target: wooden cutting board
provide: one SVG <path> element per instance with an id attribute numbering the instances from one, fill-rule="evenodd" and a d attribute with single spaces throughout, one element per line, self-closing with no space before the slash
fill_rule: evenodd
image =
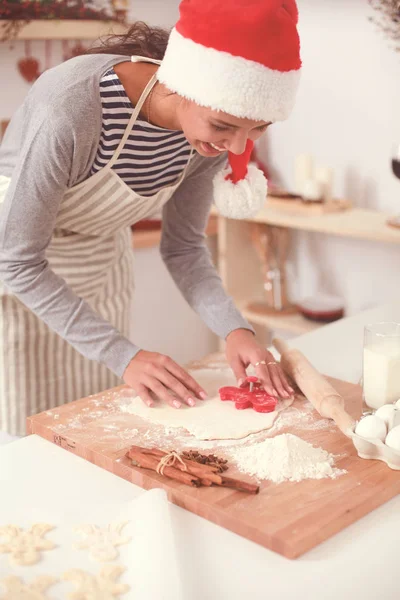
<path id="1" fill-rule="evenodd" d="M 310 480 L 277 484 L 267 481 L 262 482 L 260 494 L 254 496 L 224 488 L 192 488 L 169 480 L 153 472 L 132 467 L 125 454 L 131 444 L 181 450 L 183 442 L 169 439 L 170 433 L 133 415 L 121 412 L 118 408 L 124 386 L 88 398 L 84 398 L 58 408 L 28 418 L 28 433 L 35 433 L 73 453 L 145 489 L 162 488 L 166 490 L 171 501 L 192 512 L 289 558 L 296 558 L 400 493 L 400 471 L 393 471 L 383 462 L 359 459 L 351 442 L 331 423 L 320 417 L 301 396 L 296 399 L 294 406 L 300 410 L 300 417 L 308 410 L 310 425 L 299 424 L 281 428 L 275 434 L 291 433 L 338 456 L 335 466 L 348 472 L 335 479 Z M 361 412 L 361 387 L 331 378 L 331 383 L 345 399 L 347 411 L 357 419 Z M 223 449 L 206 450 L 192 438 L 192 447 L 204 453 L 213 452 L 223 456 Z M 240 476 L 235 469 L 229 469 L 229 475 Z M 204 368 L 208 364 L 203 362 L 197 366 Z"/>

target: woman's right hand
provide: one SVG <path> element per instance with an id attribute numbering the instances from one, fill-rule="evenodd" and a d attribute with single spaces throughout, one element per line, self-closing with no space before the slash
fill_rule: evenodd
<path id="1" fill-rule="evenodd" d="M 180 408 L 182 401 L 191 407 L 195 405 L 195 397 L 203 400 L 207 397 L 206 393 L 188 373 L 168 356 L 158 353 L 140 350 L 130 362 L 124 373 L 123 378 L 126 384 L 133 388 L 147 406 L 151 407 L 155 404 L 150 392 L 175 408 Z"/>

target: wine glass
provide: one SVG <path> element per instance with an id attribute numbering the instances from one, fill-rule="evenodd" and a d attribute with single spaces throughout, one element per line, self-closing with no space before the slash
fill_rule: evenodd
<path id="1" fill-rule="evenodd" d="M 399 144 L 395 144 L 393 147 L 392 156 L 392 170 L 395 176 L 400 179 L 400 142 Z"/>
<path id="2" fill-rule="evenodd" d="M 393 145 L 391 156 L 391 161 L 392 171 L 395 176 L 400 180 L 400 143 Z M 393 227 L 400 228 L 400 215 L 390 217 L 387 221 L 387 224 Z"/>

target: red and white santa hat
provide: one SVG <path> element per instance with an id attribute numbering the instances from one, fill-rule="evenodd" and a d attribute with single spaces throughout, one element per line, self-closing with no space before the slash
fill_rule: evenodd
<path id="1" fill-rule="evenodd" d="M 270 122 L 285 120 L 292 110 L 299 81 L 301 65 L 299 36 L 297 30 L 298 12 L 295 0 L 182 0 L 180 7 L 180 18 L 171 33 L 166 53 L 158 71 L 158 79 L 174 92 L 199 104 L 241 118 Z M 235 157 L 234 162 L 243 176 L 239 180 L 230 170 L 224 174 L 224 178 L 215 182 L 215 199 L 218 207 L 218 193 L 226 193 L 226 185 L 219 189 L 223 180 L 231 186 L 230 194 L 235 194 L 235 188 L 240 184 L 237 190 L 238 199 L 232 198 L 232 202 L 236 203 L 243 199 L 243 187 L 250 186 L 245 195 L 247 199 L 254 193 L 263 194 L 262 204 L 265 200 L 266 186 L 260 192 L 260 180 L 252 192 L 252 181 L 255 175 L 248 172 L 246 168 L 251 151 L 247 147 L 239 166 Z"/>

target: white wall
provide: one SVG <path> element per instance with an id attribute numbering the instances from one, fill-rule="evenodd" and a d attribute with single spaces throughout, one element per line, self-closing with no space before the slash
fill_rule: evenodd
<path id="1" fill-rule="evenodd" d="M 335 192 L 337 196 L 350 198 L 358 206 L 400 213 L 400 182 L 391 175 L 389 162 L 391 146 L 396 141 L 400 142 L 400 55 L 389 48 L 389 42 L 367 19 L 372 13 L 366 0 L 299 0 L 303 63 L 303 75 L 296 109 L 288 122 L 274 126 L 260 145 L 260 154 L 268 155 L 285 183 L 292 187 L 294 158 L 299 152 L 310 151 L 318 163 L 333 167 L 336 175 Z M 318 289 L 343 294 L 349 314 L 400 295 L 400 249 L 383 244 L 362 242 L 316 235 L 298 234 L 293 245 L 293 260 L 291 272 L 294 276 L 293 292 L 298 297 L 310 296 Z M 207 331 L 182 301 L 164 270 L 156 250 L 137 252 L 136 268 L 137 282 L 134 322 L 135 340 L 151 349 L 167 352 L 182 362 L 201 355 L 213 348 L 213 342 Z M 6 44 L 0 45 L 0 70 L 3 82 L 0 98 L 0 119 L 9 117 L 30 88 L 16 71 L 16 61 L 25 54 L 23 43 L 16 43 L 12 52 Z M 133 0 L 131 16 L 162 26 L 172 26 L 178 15 L 178 0 Z M 32 43 L 32 53 L 44 63 L 44 43 Z M 61 44 L 53 44 L 52 52 L 54 64 L 61 58 Z"/>
<path id="2" fill-rule="evenodd" d="M 292 117 L 286 123 L 274 125 L 268 132 L 268 154 L 287 187 L 294 186 L 294 159 L 298 153 L 312 152 L 317 163 L 330 166 L 336 171 L 335 192 L 337 196 L 350 198 L 356 206 L 400 213 L 400 181 L 395 179 L 390 170 L 390 156 L 392 145 L 400 142 L 400 54 L 393 51 L 387 39 L 367 18 L 375 13 L 369 8 L 367 0 L 299 0 L 303 71 L 298 100 Z M 296 276 L 295 294 L 299 297 L 312 295 L 316 288 L 343 294 L 349 314 L 400 295 L 400 247 L 307 234 L 299 234 L 293 248 L 293 270 Z M 266 152 L 266 139 L 259 147 Z"/>

